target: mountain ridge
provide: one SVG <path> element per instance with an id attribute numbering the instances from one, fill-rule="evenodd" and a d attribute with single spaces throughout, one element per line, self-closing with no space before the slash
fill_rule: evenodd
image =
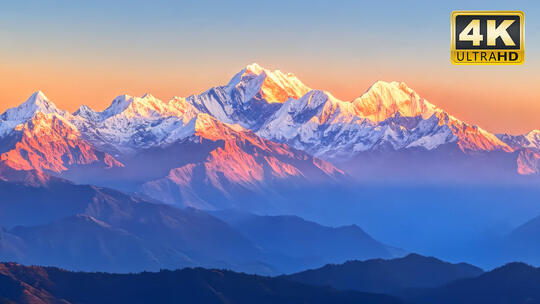
<path id="1" fill-rule="evenodd" d="M 340 101 L 328 92 L 310 89 L 292 74 L 268 70 L 256 64 L 250 64 L 237 73 L 226 85 L 212 88 L 200 94 L 162 101 L 147 93 L 141 97 L 120 95 L 103 111 L 97 112 L 84 105 L 72 114 L 59 110 L 40 90 L 18 107 L 5 110 L 0 119 L 0 143 L 5 143 L 0 157 L 5 164 L 17 170 L 36 170 L 60 174 L 74 166 L 100 166 L 104 168 L 122 167 L 125 159 L 152 147 L 163 147 L 184 141 L 194 135 L 216 140 L 221 136 L 226 136 L 217 125 L 223 125 L 239 134 L 250 132 L 267 140 L 286 145 L 314 156 L 315 167 L 324 160 L 332 164 L 323 164 L 324 169 L 335 165 L 347 167 L 350 162 L 362 164 L 364 154 L 412 151 L 416 150 L 437 151 L 441 158 L 447 158 L 446 147 L 454 146 L 468 157 L 477 158 L 494 152 L 517 153 L 513 164 L 516 173 L 523 175 L 538 175 L 540 171 L 540 131 L 535 130 L 519 136 L 496 135 L 474 125 L 467 124 L 427 101 L 404 83 L 377 81 L 359 97 L 350 101 Z M 292 168 L 290 163 L 272 161 L 267 162 L 276 175 L 303 175 L 297 168 Z M 39 132 L 45 129 L 54 130 L 48 138 Z M 219 124 L 211 123 L 204 125 L 212 116 Z M 354 175 L 363 174 L 355 169 L 346 173 Z"/>
<path id="2" fill-rule="evenodd" d="M 222 122 L 210 115 L 199 111 L 184 98 L 173 98 L 165 103 L 149 94 L 139 97 L 122 95 L 114 99 L 110 106 L 102 112 L 96 112 L 84 105 L 72 114 L 59 110 L 41 92 L 37 92 L 19 107 L 9 109 L 3 114 L 0 129 L 6 129 L 6 135 L 0 138 L 0 161 L 11 170 L 2 170 L 4 179 L 14 178 L 12 171 L 35 170 L 42 174 L 56 175 L 85 183 L 104 175 L 111 175 L 128 162 L 132 172 L 144 164 L 128 161 L 134 157 L 138 157 L 153 148 L 167 149 L 175 145 L 185 145 L 208 154 L 201 155 L 202 161 L 192 163 L 191 156 L 185 153 L 176 156 L 177 160 L 171 161 L 171 166 L 164 169 L 162 175 L 141 181 L 136 186 L 125 190 L 132 192 L 148 190 L 150 194 L 156 193 L 143 184 L 170 177 L 175 169 L 189 171 L 186 182 L 179 187 L 189 184 L 201 185 L 196 191 L 204 192 L 202 185 L 210 185 L 216 196 L 230 192 L 226 188 L 231 187 L 239 191 L 258 192 L 274 180 L 298 179 L 307 181 L 317 179 L 330 180 L 343 175 L 342 171 L 328 163 L 282 144 L 266 140 L 239 125 Z M 155 198 L 171 197 L 168 193 L 176 190 L 160 188 Z M 189 205 L 184 196 L 177 196 L 171 203 Z M 198 167 L 201 174 L 184 169 Z M 131 177 L 120 174 L 114 176 L 121 180 Z M 187 167 L 173 165 L 180 162 Z M 171 154 L 165 157 L 171 159 L 176 157 Z M 198 199 L 195 192 L 191 198 Z"/>
<path id="3" fill-rule="evenodd" d="M 317 269 L 306 270 L 295 274 L 284 276 L 285 278 L 299 282 L 321 286 L 330 286 L 343 290 L 352 290 L 391 294 L 398 294 L 404 290 L 411 288 L 425 288 L 442 286 L 452 281 L 465 278 L 474 277 L 482 274 L 483 270 L 472 265 L 464 263 L 454 264 L 442 261 L 432 257 L 427 257 L 412 253 L 404 257 L 392 259 L 372 259 L 364 261 L 349 261 L 342 264 L 329 264 Z"/>
<path id="4" fill-rule="evenodd" d="M 385 295 L 335 290 L 327 287 L 316 287 L 277 278 L 265 277 L 234 272 L 229 270 L 193 268 L 172 271 L 148 272 L 133 274 L 116 274 L 71 272 L 51 267 L 25 266 L 14 263 L 0 263 L 0 302 L 5 303 L 115 303 L 123 302 L 136 303 L 243 303 L 313 303 L 311 304 L 333 302 L 348 303 L 397 304 L 402 303 L 399 299 Z"/>

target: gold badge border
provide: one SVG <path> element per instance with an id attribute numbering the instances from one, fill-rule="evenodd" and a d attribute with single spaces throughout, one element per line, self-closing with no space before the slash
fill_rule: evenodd
<path id="1" fill-rule="evenodd" d="M 493 11 L 475 10 L 461 10 L 459 11 L 453 11 L 451 14 L 451 63 L 455 65 L 520 65 L 524 63 L 525 59 L 524 36 L 524 29 L 525 15 L 523 11 L 519 10 Z M 455 46 L 456 42 L 455 31 L 455 20 L 457 15 L 485 15 L 508 16 L 520 16 L 520 50 L 514 50 L 520 52 L 520 61 L 512 62 L 458 62 L 454 60 L 454 55 L 456 52 Z M 508 49 L 476 49 L 473 51 L 508 51 Z"/>

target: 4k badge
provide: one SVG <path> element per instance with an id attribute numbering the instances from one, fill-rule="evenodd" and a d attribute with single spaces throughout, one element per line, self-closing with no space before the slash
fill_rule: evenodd
<path id="1" fill-rule="evenodd" d="M 453 64 L 522 64 L 524 61 L 524 13 L 521 11 L 454 11 L 451 15 L 451 60 Z"/>

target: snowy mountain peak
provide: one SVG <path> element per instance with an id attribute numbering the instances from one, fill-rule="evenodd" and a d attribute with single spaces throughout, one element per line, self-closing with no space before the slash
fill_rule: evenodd
<path id="1" fill-rule="evenodd" d="M 74 115 L 78 115 L 76 114 L 80 113 L 95 112 L 88 106 L 83 104 L 83 105 L 80 106 L 74 113 Z"/>
<path id="2" fill-rule="evenodd" d="M 102 112 L 101 112 L 103 120 L 104 119 L 116 115 L 122 112 L 133 102 L 134 98 L 135 97 L 125 94 L 119 96 L 114 99 L 109 107 Z"/>
<path id="3" fill-rule="evenodd" d="M 122 113 L 122 115 L 128 118 L 136 117 L 144 119 L 148 119 L 152 120 L 156 119 L 160 119 L 172 116 L 178 118 L 182 118 L 186 121 L 191 120 L 197 111 L 192 105 L 187 102 L 185 98 L 179 98 L 177 97 L 165 102 L 147 93 L 140 97 L 134 97 Z"/>
<path id="4" fill-rule="evenodd" d="M 535 130 L 537 129 L 533 130 L 527 133 L 525 136 L 529 138 L 539 137 L 540 135 L 540 130 Z"/>
<path id="5" fill-rule="evenodd" d="M 256 63 L 252 63 L 247 66 L 231 80 L 230 85 L 238 86 L 243 84 L 249 86 L 246 82 L 253 82 L 252 86 L 257 86 L 258 92 L 261 96 L 260 97 L 270 103 L 282 103 L 291 98 L 297 99 L 301 97 L 311 90 L 310 88 L 305 85 L 292 73 L 284 73 L 279 70 L 275 70 L 273 71 L 262 67 Z"/>
<path id="6" fill-rule="evenodd" d="M 166 107 L 166 103 L 164 103 L 147 92 L 141 97 L 136 97 L 126 94 L 116 97 L 108 108 L 101 112 L 96 112 L 85 106 L 80 108 L 73 114 L 94 121 L 103 121 L 115 116 L 123 113 L 129 117 L 138 116 L 144 116 L 151 115 L 150 112 L 160 114 L 162 110 Z"/>
<path id="7" fill-rule="evenodd" d="M 532 148 L 540 150 L 540 130 L 533 130 L 531 131 L 525 135 L 526 138 L 529 143 L 529 148 Z"/>
<path id="8" fill-rule="evenodd" d="M 251 63 L 253 64 L 248 64 L 245 68 L 246 72 L 252 73 L 256 75 L 260 75 L 265 69 L 258 64 L 256 63 Z"/>
<path id="9" fill-rule="evenodd" d="M 293 111 L 297 113 L 301 113 L 303 111 L 310 110 L 314 110 L 325 104 L 329 100 L 335 99 L 327 92 L 319 90 L 312 90 L 302 97 L 296 101 L 294 100 L 290 101 L 291 105 L 291 109 L 288 110 Z"/>
<path id="10" fill-rule="evenodd" d="M 221 121 L 230 124 L 238 124 L 245 128 L 253 130 L 258 130 L 267 119 L 271 115 L 277 111 L 285 101 L 292 98 L 297 100 L 311 90 L 301 82 L 293 74 L 285 74 L 278 70 L 272 71 L 264 68 L 257 64 L 250 64 L 243 69 L 232 78 L 227 85 L 212 88 L 200 94 L 187 97 L 186 101 L 192 105 L 200 112 L 209 114 Z"/>
<path id="11" fill-rule="evenodd" d="M 146 93 L 142 95 L 141 98 L 144 99 L 156 99 L 153 95 L 149 93 Z"/>
<path id="12" fill-rule="evenodd" d="M 497 136 L 499 139 L 515 149 L 518 150 L 522 148 L 531 149 L 540 152 L 540 130 L 533 130 L 523 135 L 497 134 Z"/>
<path id="13" fill-rule="evenodd" d="M 1 116 L 2 120 L 6 121 L 10 121 L 14 122 L 21 123 L 25 122 L 34 117 L 36 113 L 51 114 L 55 113 L 62 114 L 63 112 L 58 109 L 54 103 L 47 98 L 43 92 L 37 91 L 30 96 L 26 101 L 17 107 L 11 108 L 5 111 Z"/>
<path id="14" fill-rule="evenodd" d="M 361 96 L 353 101 L 355 109 L 360 116 L 367 118 L 374 122 L 378 123 L 396 115 L 398 112 L 401 116 L 410 117 L 420 116 L 423 118 L 427 118 L 431 116 L 436 112 L 437 108 L 420 96 L 403 82 L 391 82 L 377 81 Z"/>
<path id="15" fill-rule="evenodd" d="M 49 100 L 44 93 L 40 90 L 38 90 L 31 95 L 27 101 L 29 100 L 33 100 L 35 102 L 49 102 Z"/>
<path id="16" fill-rule="evenodd" d="M 73 111 L 73 116 L 77 116 L 82 118 L 87 119 L 91 121 L 96 121 L 100 119 L 100 114 L 96 112 L 86 105 L 81 105 L 74 113 Z"/>

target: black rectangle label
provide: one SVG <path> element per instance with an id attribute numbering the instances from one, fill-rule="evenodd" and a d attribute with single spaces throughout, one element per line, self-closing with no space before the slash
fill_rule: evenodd
<path id="1" fill-rule="evenodd" d="M 520 39 L 520 30 L 521 28 L 519 16 L 496 16 L 474 15 L 457 15 L 455 22 L 456 42 L 455 49 L 462 49 L 520 49 L 521 42 Z M 493 20 L 496 28 L 504 27 L 504 23 L 511 19 L 512 23 L 502 31 L 503 35 L 506 32 L 515 45 L 507 45 L 503 40 L 502 36 L 498 36 L 495 40 L 495 45 L 488 45 L 488 35 L 493 33 L 488 33 L 487 26 L 489 20 Z M 477 46 L 473 45 L 473 41 L 465 41 L 460 39 L 460 35 L 473 20 L 478 20 L 479 28 L 479 34 L 482 35 L 482 39 Z M 475 29 L 471 28 L 467 34 L 469 34 Z"/>

